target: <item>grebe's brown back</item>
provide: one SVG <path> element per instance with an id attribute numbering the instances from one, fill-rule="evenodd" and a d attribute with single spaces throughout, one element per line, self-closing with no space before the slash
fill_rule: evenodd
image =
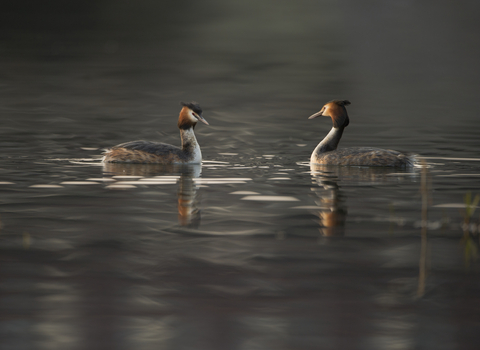
<path id="1" fill-rule="evenodd" d="M 167 164 L 199 164 L 202 160 L 202 154 L 194 133 L 194 128 L 198 121 L 200 121 L 208 125 L 208 122 L 203 118 L 201 108 L 196 102 L 186 103 L 181 102 L 182 108 L 179 115 L 178 124 L 180 131 L 182 145 L 180 148 L 169 144 L 139 140 L 123 143 L 106 150 L 103 160 L 103 162 L 116 163 L 144 163 Z"/>
<path id="2" fill-rule="evenodd" d="M 310 161 L 312 164 L 333 165 L 360 166 L 404 167 L 408 167 L 413 166 L 413 160 L 407 155 L 397 151 L 391 150 L 387 150 L 369 147 L 347 148 L 336 150 L 345 128 L 349 123 L 349 118 L 345 107 L 351 103 L 347 100 L 333 100 L 324 105 L 322 109 L 318 112 L 309 117 L 310 120 L 321 116 L 331 117 L 334 126 L 321 142 L 317 146 L 313 152 Z"/>

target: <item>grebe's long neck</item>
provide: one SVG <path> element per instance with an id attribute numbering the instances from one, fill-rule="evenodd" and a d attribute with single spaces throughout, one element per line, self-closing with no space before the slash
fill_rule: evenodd
<path id="1" fill-rule="evenodd" d="M 314 155 L 323 153 L 337 149 L 337 147 L 342 136 L 344 129 L 344 127 L 333 127 L 330 131 L 325 137 L 317 146 L 313 152 L 312 155 L 312 160 L 314 156 Z"/>
<path id="2" fill-rule="evenodd" d="M 180 132 L 182 147 L 182 151 L 190 157 L 192 158 L 191 162 L 196 163 L 201 163 L 202 157 L 201 151 L 198 143 L 194 133 L 194 127 L 192 126 L 188 128 L 180 128 Z"/>

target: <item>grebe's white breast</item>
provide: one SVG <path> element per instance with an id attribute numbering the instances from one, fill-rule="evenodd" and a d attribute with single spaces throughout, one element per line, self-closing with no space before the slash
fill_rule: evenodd
<path id="1" fill-rule="evenodd" d="M 201 164 L 202 158 L 202 153 L 199 145 L 194 133 L 193 128 L 189 128 L 184 130 L 181 129 L 182 149 L 184 153 L 186 158 L 184 160 L 179 159 L 174 163 Z"/>

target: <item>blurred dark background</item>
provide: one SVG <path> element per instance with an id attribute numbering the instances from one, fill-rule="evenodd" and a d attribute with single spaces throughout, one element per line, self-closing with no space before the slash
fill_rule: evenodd
<path id="1" fill-rule="evenodd" d="M 21 118 L 23 134 L 32 126 L 32 138 L 38 137 L 37 130 L 67 132 L 61 125 L 89 139 L 77 141 L 104 147 L 126 138 L 134 125 L 143 138 L 142 130 L 161 127 L 152 117 L 177 115 L 179 100 L 196 100 L 216 118 L 211 129 L 229 133 L 228 125 L 233 119 L 243 128 L 258 130 L 274 124 L 282 135 L 305 135 L 307 139 L 317 138 L 329 125 L 314 133 L 304 118 L 332 98 L 347 98 L 353 102 L 349 112 L 357 118 L 350 127 L 351 134 L 372 133 L 385 137 L 410 135 L 402 143 L 407 150 L 434 154 L 430 143 L 460 138 L 475 148 L 479 145 L 470 132 L 477 124 L 476 112 L 479 108 L 479 42 L 477 17 L 480 5 L 473 1 L 462 2 L 462 6 L 446 1 L 419 3 L 412 1 L 244 1 L 240 2 L 211 0 L 203 1 L 24 1 L 1 3 L 0 29 L 0 104 L 5 125 L 16 131 Z M 174 123 L 161 123 L 166 135 L 176 133 Z M 349 139 L 357 145 L 366 139 Z M 43 146 L 33 146 L 35 152 Z"/>

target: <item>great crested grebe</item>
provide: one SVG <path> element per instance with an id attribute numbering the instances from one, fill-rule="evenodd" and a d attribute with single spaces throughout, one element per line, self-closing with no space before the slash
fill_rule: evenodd
<path id="1" fill-rule="evenodd" d="M 346 148 L 337 150 L 338 144 L 342 136 L 344 129 L 349 123 L 349 118 L 345 107 L 351 103 L 347 100 L 333 100 L 324 105 L 320 111 L 310 116 L 308 119 L 313 119 L 321 116 L 332 117 L 333 127 L 323 140 L 317 146 L 314 150 L 310 159 L 310 163 L 314 164 L 331 165 L 360 166 L 402 167 L 410 167 L 414 165 L 412 159 L 407 155 L 397 151 L 380 149 L 369 147 L 358 147 Z"/>
<path id="2" fill-rule="evenodd" d="M 198 121 L 202 122 L 209 125 L 207 121 L 203 118 L 200 106 L 195 102 L 187 103 L 181 102 L 183 107 L 180 112 L 178 122 L 178 127 L 180 131 L 182 145 L 181 148 L 168 144 L 156 142 L 144 141 L 142 140 L 123 143 L 106 150 L 103 162 L 112 163 L 139 163 L 170 164 L 200 164 L 202 160 L 202 154 L 194 133 L 194 128 Z"/>

